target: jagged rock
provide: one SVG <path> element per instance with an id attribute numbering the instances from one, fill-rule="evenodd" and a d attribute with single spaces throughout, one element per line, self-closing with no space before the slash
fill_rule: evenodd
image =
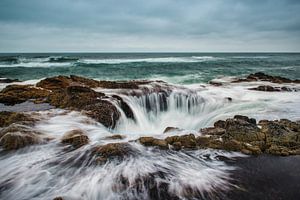
<path id="1" fill-rule="evenodd" d="M 3 127 L 11 125 L 9 124 L 17 123 L 21 124 L 24 123 L 29 124 L 33 124 L 36 120 L 27 115 L 22 113 L 12 112 L 5 111 L 1 111 L 0 114 L 0 127 Z"/>
<path id="2" fill-rule="evenodd" d="M 209 85 L 210 84 L 214 86 L 222 86 L 223 84 L 224 83 L 213 81 L 209 81 Z"/>
<path id="3" fill-rule="evenodd" d="M 254 125 L 256 125 L 256 120 L 254 118 L 250 118 L 246 116 L 240 115 L 236 115 L 232 118 L 240 120 L 245 121 Z"/>
<path id="4" fill-rule="evenodd" d="M 200 129 L 200 132 L 204 135 L 221 135 L 225 134 L 225 129 L 216 127 L 210 127 L 206 128 Z"/>
<path id="5" fill-rule="evenodd" d="M 35 144 L 37 144 L 45 142 L 51 138 L 49 138 L 45 137 L 42 133 L 38 132 L 27 126 L 23 125 L 15 124 L 13 124 L 5 128 L 0 131 L 0 145 L 6 150 L 13 150 L 21 148 L 27 146 Z"/>
<path id="6" fill-rule="evenodd" d="M 224 130 L 225 126 L 225 121 L 223 120 L 219 120 L 214 123 L 214 127 L 219 128 L 223 128 Z"/>
<path id="7" fill-rule="evenodd" d="M 260 135 L 258 134 L 260 130 L 259 129 L 254 123 L 254 121 L 248 120 L 247 119 L 245 120 L 240 117 L 232 119 L 227 119 L 225 122 L 225 128 L 226 132 L 223 137 L 226 138 L 232 138 L 238 140 L 238 141 L 249 142 L 257 140 L 260 140 Z"/>
<path id="8" fill-rule="evenodd" d="M 2 103 L 6 105 L 14 105 L 20 103 L 22 103 L 28 100 L 34 99 L 40 101 L 43 99 L 44 99 L 51 93 L 47 90 L 37 88 L 31 85 L 8 85 L 7 87 L 3 89 L 0 93 L 0 103 Z"/>
<path id="9" fill-rule="evenodd" d="M 73 75 L 69 76 L 71 77 L 65 76 L 59 76 L 47 78 L 42 80 L 35 85 L 38 87 L 39 87 L 51 90 L 60 90 L 68 87 L 73 85 L 77 85 L 94 88 L 97 87 L 99 87 L 99 81 L 98 81 L 91 79 L 86 78 Z"/>
<path id="10" fill-rule="evenodd" d="M 88 105 L 97 103 L 98 102 L 102 100 L 100 98 L 106 96 L 102 93 L 96 92 L 88 87 L 76 85 L 77 86 L 70 86 L 66 87 L 66 89 L 62 91 L 53 93 L 49 96 L 48 101 L 51 105 L 62 108 L 80 109 L 84 109 L 84 107 Z"/>
<path id="11" fill-rule="evenodd" d="M 162 132 L 164 133 L 176 131 L 179 131 L 180 129 L 176 127 L 166 127 L 164 131 Z"/>
<path id="12" fill-rule="evenodd" d="M 62 142 L 63 143 L 72 145 L 74 148 L 78 148 L 89 143 L 89 139 L 85 132 L 81 130 L 77 129 L 76 130 L 72 130 L 67 132 L 63 135 Z"/>
<path id="13" fill-rule="evenodd" d="M 61 197 L 56 197 L 52 200 L 65 200 Z"/>
<path id="14" fill-rule="evenodd" d="M 278 123 L 291 131 L 298 132 L 300 132 L 300 122 L 298 121 L 299 122 L 294 122 L 290 120 L 286 119 L 280 119 L 278 122 Z"/>
<path id="15" fill-rule="evenodd" d="M 182 148 L 186 148 L 191 149 L 196 148 L 196 143 L 197 145 L 195 135 L 191 134 L 188 135 L 176 136 L 171 136 L 166 138 L 165 140 L 168 144 L 173 145 L 175 142 L 177 146 L 178 144 L 179 146 L 179 142 Z"/>
<path id="16" fill-rule="evenodd" d="M 274 76 L 268 75 L 262 72 L 256 72 L 258 73 L 251 74 L 249 75 L 245 78 L 238 79 L 232 82 L 236 83 L 243 82 L 260 81 L 266 81 L 274 83 L 300 83 L 300 80 L 293 80 L 286 78 L 278 76 Z"/>
<path id="17" fill-rule="evenodd" d="M 92 154 L 96 156 L 96 162 L 100 164 L 101 164 L 111 159 L 122 159 L 126 157 L 127 156 L 131 155 L 133 151 L 131 145 L 128 143 L 110 143 L 105 145 L 96 147 L 93 149 Z"/>
<path id="18" fill-rule="evenodd" d="M 99 102 L 93 105 L 93 104 L 86 106 L 84 109 L 87 116 L 91 117 L 97 121 L 101 123 L 105 126 L 111 128 L 115 128 L 116 125 L 118 120 L 120 117 L 120 113 L 115 106 L 111 103 L 103 100 Z"/>
<path id="19" fill-rule="evenodd" d="M 97 92 L 87 87 L 83 86 L 75 85 L 77 86 L 69 86 L 63 91 L 53 93 L 49 96 L 48 101 L 52 105 L 62 108 L 67 108 L 73 110 L 84 111 L 85 114 L 101 123 L 105 126 L 111 128 L 115 127 L 116 123 L 120 116 L 120 112 L 117 109 L 113 104 L 106 100 L 101 98 L 105 96 L 103 93 Z"/>
<path id="20" fill-rule="evenodd" d="M 138 140 L 139 142 L 145 146 L 156 146 L 160 148 L 161 149 L 167 149 L 168 147 L 168 145 L 166 141 L 161 139 L 157 139 L 152 137 L 140 137 Z"/>
<path id="21" fill-rule="evenodd" d="M 112 97 L 117 100 L 118 103 L 125 114 L 127 118 L 133 119 L 133 120 L 135 119 L 134 114 L 132 110 L 129 106 L 121 97 L 117 95 L 113 95 Z"/>
<path id="22" fill-rule="evenodd" d="M 73 84 L 75 84 L 93 88 L 100 87 L 110 89 L 139 89 L 139 86 L 142 85 L 147 84 L 152 82 L 150 81 L 99 81 L 82 77 L 73 75 L 69 76 L 71 77 L 65 76 L 59 76 L 48 78 L 45 79 L 36 84 L 39 87 L 45 88 L 51 90 L 59 90 L 63 88 L 65 88 Z"/>
<path id="23" fill-rule="evenodd" d="M 249 88 L 249 90 L 263 91 L 268 92 L 274 92 L 287 91 L 285 92 L 297 91 L 297 89 L 296 88 L 282 87 L 275 87 L 267 85 L 261 85 L 263 86 L 259 86 L 254 88 Z"/>
<path id="24" fill-rule="evenodd" d="M 120 140 L 126 138 L 126 136 L 125 135 L 116 134 L 109 136 L 105 137 L 105 139 L 112 140 Z"/>
<path id="25" fill-rule="evenodd" d="M 294 122 L 284 119 L 272 121 L 264 120 L 260 121 L 257 126 L 255 119 L 240 115 L 237 115 L 232 118 L 226 119 L 225 121 L 221 120 L 215 122 L 214 127 L 212 127 L 201 129 L 203 136 L 196 137 L 193 134 L 180 136 L 172 136 L 168 137 L 163 140 L 150 137 L 143 137 L 139 139 L 140 143 L 146 146 L 157 146 L 154 141 L 165 141 L 173 150 L 206 148 L 210 148 L 231 151 L 237 151 L 251 155 L 258 155 L 263 153 L 267 153 L 275 155 L 300 155 L 300 122 Z"/>

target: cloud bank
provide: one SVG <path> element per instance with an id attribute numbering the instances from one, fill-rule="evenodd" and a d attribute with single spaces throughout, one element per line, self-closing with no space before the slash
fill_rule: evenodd
<path id="1" fill-rule="evenodd" d="M 294 0 L 212 0 L 208 1 L 200 0 L 153 0 L 149 1 L 139 0 L 55 0 L 49 1 L 33 0 L 0 0 L 0 52 L 60 52 L 65 51 L 70 52 L 79 51 L 116 52 L 149 51 L 190 51 L 211 52 L 234 51 L 300 51 L 300 1 Z"/>

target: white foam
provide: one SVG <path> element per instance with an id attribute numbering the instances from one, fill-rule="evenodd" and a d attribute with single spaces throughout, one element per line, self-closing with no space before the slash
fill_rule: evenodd
<path id="1" fill-rule="evenodd" d="M 219 59 L 220 58 L 209 56 L 193 56 L 191 57 L 166 57 L 148 58 L 144 58 L 136 59 L 138 58 L 126 59 L 84 59 L 80 60 L 81 63 L 94 64 L 118 64 L 125 63 L 140 62 L 159 63 L 192 63 L 199 62 L 210 61 Z"/>

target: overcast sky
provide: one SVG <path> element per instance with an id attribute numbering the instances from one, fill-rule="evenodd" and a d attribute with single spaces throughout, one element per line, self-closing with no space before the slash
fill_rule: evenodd
<path id="1" fill-rule="evenodd" d="M 34 0 L 0 0 L 0 52 L 60 52 L 64 51 L 71 52 L 107 52 L 168 51 L 196 51 L 203 52 L 246 51 L 300 51 L 300 1 L 295 0 L 170 0 Z"/>

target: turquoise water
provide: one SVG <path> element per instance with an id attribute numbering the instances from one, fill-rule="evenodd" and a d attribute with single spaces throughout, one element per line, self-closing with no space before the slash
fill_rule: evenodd
<path id="1" fill-rule="evenodd" d="M 93 78 L 107 80 L 149 79 L 160 79 L 168 82 L 180 84 L 203 83 L 219 76 L 243 76 L 255 72 L 261 71 L 273 75 L 278 75 L 290 78 L 295 79 L 300 77 L 300 54 L 296 53 L 66 53 L 56 54 L 52 53 L 42 54 L 30 53 L 32 54 L 0 54 L 0 77 L 11 78 L 16 78 L 22 80 L 40 79 L 46 77 L 58 75 L 68 75 L 73 74 Z"/>

